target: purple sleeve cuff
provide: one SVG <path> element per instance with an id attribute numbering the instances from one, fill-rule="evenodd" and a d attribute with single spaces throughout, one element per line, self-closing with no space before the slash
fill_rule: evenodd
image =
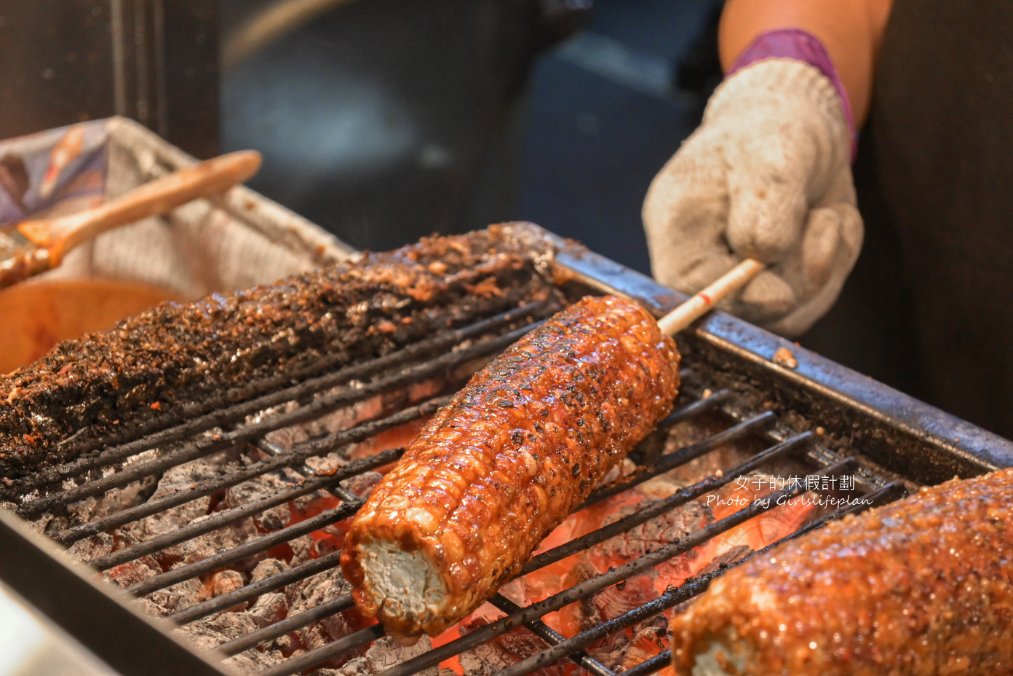
<path id="1" fill-rule="evenodd" d="M 804 62 L 814 67 L 830 80 L 838 94 L 846 124 L 850 133 L 851 141 L 851 156 L 853 161 L 857 148 L 857 132 L 848 95 L 825 48 L 818 38 L 802 29 L 780 29 L 762 33 L 738 56 L 726 75 L 730 75 L 756 62 L 772 58 L 789 58 Z"/>

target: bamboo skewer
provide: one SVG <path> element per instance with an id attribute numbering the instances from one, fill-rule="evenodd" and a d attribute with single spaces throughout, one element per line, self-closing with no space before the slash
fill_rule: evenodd
<path id="1" fill-rule="evenodd" d="M 260 154 L 254 151 L 237 151 L 184 168 L 138 187 L 95 208 L 58 217 L 22 221 L 12 228 L 0 230 L 0 289 L 58 266 L 67 252 L 84 242 L 92 240 L 100 234 L 150 216 L 159 215 L 194 199 L 216 195 L 247 179 L 255 173 L 261 164 Z"/>
<path id="2" fill-rule="evenodd" d="M 708 312 L 722 299 L 741 288 L 756 276 L 764 267 L 763 263 L 755 259 L 748 258 L 738 263 L 735 267 L 660 319 L 657 323 L 663 334 L 672 336 L 686 328 L 696 320 Z"/>
<path id="3" fill-rule="evenodd" d="M 164 213 L 175 207 L 200 197 L 215 195 L 247 179 L 257 171 L 261 162 L 259 153 L 252 151 L 237 151 L 202 162 L 194 166 L 184 168 L 149 183 L 144 184 L 96 208 L 58 218 L 22 222 L 18 226 L 19 231 L 36 245 L 48 249 L 52 266 L 58 265 L 65 253 L 82 242 L 90 240 L 102 233 L 140 219 Z"/>

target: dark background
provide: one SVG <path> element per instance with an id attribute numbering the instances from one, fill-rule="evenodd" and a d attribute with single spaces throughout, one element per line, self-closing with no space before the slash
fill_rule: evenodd
<path id="1" fill-rule="evenodd" d="M 223 150 L 254 147 L 265 153 L 265 166 L 253 187 L 339 235 L 355 247 L 390 248 L 431 232 L 462 231 L 500 220 L 531 220 L 646 273 L 648 262 L 639 209 L 650 179 L 696 125 L 706 88 L 701 72 L 716 71 L 712 24 L 721 3 L 696 0 L 603 0 L 555 4 L 555 16 L 545 8 L 554 4 L 508 0 L 360 0 L 340 5 L 303 24 L 235 65 L 227 62 L 221 76 L 221 126 Z M 223 51 L 264 3 L 224 0 L 221 18 Z M 552 39 L 578 23 L 581 27 L 570 38 L 552 45 Z"/>

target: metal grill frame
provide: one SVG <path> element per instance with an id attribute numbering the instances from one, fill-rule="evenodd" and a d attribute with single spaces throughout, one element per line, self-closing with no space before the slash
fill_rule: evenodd
<path id="1" fill-rule="evenodd" d="M 850 463 L 848 470 L 868 479 L 875 499 L 897 497 L 900 487 L 937 483 L 955 475 L 970 476 L 1013 464 L 1013 443 L 927 405 L 733 317 L 718 311 L 678 338 L 685 363 L 693 369 L 686 377 L 688 389 L 715 391 L 689 406 L 715 406 L 748 432 L 760 426 L 772 446 L 762 453 L 782 452 L 804 442 L 821 468 Z M 0 558 L 0 578 L 114 669 L 130 673 L 154 658 L 162 668 L 175 672 L 218 674 L 229 672 L 218 661 L 222 656 L 197 651 L 166 630 L 164 622 L 145 617 L 132 608 L 128 594 L 95 582 L 94 570 L 72 561 L 52 543 L 30 533 L 15 515 L 0 512 L 0 550 L 13 553 Z M 524 624 L 554 647 L 508 671 L 518 674 L 565 656 L 595 673 L 613 673 L 581 650 L 592 640 L 682 602 L 703 589 L 721 570 L 691 580 L 654 601 L 565 641 L 538 619 L 549 605 L 568 603 L 577 598 L 572 589 L 524 610 L 499 594 L 490 601 L 509 617 L 470 635 L 475 643 L 488 628 Z M 574 285 L 633 297 L 659 316 L 679 303 L 682 296 L 579 245 L 557 239 L 557 264 L 572 273 Z M 377 638 L 382 632 L 373 626 L 323 647 L 334 654 Z M 525 568 L 526 572 L 564 556 L 590 544 L 578 540 L 534 558 Z M 332 554 L 286 572 L 291 579 L 301 579 L 337 562 Z M 172 617 L 178 621 L 192 621 L 237 598 L 218 598 L 206 608 L 187 608 Z M 228 655 L 240 652 L 258 637 L 251 634 L 221 646 Z M 306 613 L 322 615 L 350 606 L 350 599 L 340 598 Z M 665 663 L 664 653 L 628 673 L 647 673 Z M 778 350 L 789 350 L 798 364 L 790 368 L 773 361 Z M 712 524 L 701 537 L 708 537 L 749 517 L 739 512 L 734 523 Z M 602 588 L 629 573 L 622 568 L 594 582 Z M 416 660 L 411 660 L 393 673 L 409 673 Z M 353 509 L 355 496 L 335 492 Z M 287 660 L 277 673 L 290 673 L 294 660 Z M 337 482 L 320 482 L 321 487 L 341 491 Z M 695 545 L 681 541 L 664 549 L 689 548 Z M 619 491 L 598 491 L 592 501 Z M 680 493 L 673 497 L 684 502 L 703 493 L 688 497 Z M 238 593 L 265 592 L 245 586 Z M 676 461 L 690 457 L 680 449 Z M 104 621 L 89 621 L 97 611 Z M 37 584 L 40 573 L 48 583 Z"/>

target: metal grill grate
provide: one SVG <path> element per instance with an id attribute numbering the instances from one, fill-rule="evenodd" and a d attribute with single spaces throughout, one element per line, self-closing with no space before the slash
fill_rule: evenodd
<path id="1" fill-rule="evenodd" d="M 299 485 L 211 515 L 204 519 L 88 561 L 99 570 L 110 570 L 302 497 L 325 491 L 341 502 L 336 507 L 204 558 L 166 571 L 128 587 L 130 594 L 143 596 L 210 573 L 351 517 L 365 498 L 341 484 L 397 460 L 404 449 L 392 449 L 348 463 L 332 474 L 319 476 L 304 464 L 307 459 L 361 442 L 395 426 L 428 416 L 447 399 L 441 396 L 381 414 L 347 428 L 285 448 L 264 438 L 270 432 L 307 423 L 326 413 L 452 370 L 474 359 L 495 353 L 537 324 L 533 322 L 556 308 L 530 305 L 403 349 L 382 358 L 271 390 L 228 407 L 129 440 L 34 475 L 18 488 L 28 491 L 58 480 L 78 479 L 74 487 L 43 494 L 22 504 L 20 512 L 27 517 L 65 509 L 68 505 L 159 474 L 170 468 L 243 445 L 260 450 L 265 458 L 236 471 L 56 532 L 51 537 L 64 546 L 221 491 L 283 468 L 297 469 L 306 477 Z M 721 415 L 728 425 L 706 438 L 666 454 L 634 453 L 641 460 L 635 473 L 595 490 L 582 509 L 702 457 L 731 442 L 748 438 L 762 439 L 765 449 L 717 475 L 710 475 L 649 506 L 572 541 L 536 555 L 521 571 L 524 576 L 687 504 L 740 478 L 791 456 L 824 473 L 836 474 L 857 469 L 851 458 L 826 465 L 810 432 L 784 436 L 772 428 L 777 416 L 770 411 L 746 415 L 731 412 L 727 405 L 736 396 L 726 388 L 712 392 L 695 384 L 694 374 L 684 371 L 685 389 L 674 412 L 659 425 L 660 430 L 707 415 Z M 597 675 L 616 673 L 584 650 L 594 641 L 671 608 L 703 590 L 720 569 L 693 579 L 615 618 L 567 638 L 543 623 L 541 617 L 688 551 L 778 504 L 774 499 L 765 506 L 755 504 L 643 556 L 524 608 L 499 593 L 490 601 L 505 617 L 390 669 L 389 674 L 418 673 L 523 624 L 546 643 L 545 650 L 509 668 L 509 673 L 522 674 L 564 658 Z M 332 552 L 200 603 L 175 611 L 169 618 L 182 626 L 338 566 L 338 552 Z M 351 595 L 344 594 L 218 646 L 225 655 L 235 655 L 353 607 Z M 380 626 L 370 626 L 280 663 L 264 673 L 277 675 L 299 673 L 366 646 L 384 634 Z M 865 497 L 876 502 L 898 497 L 905 489 L 897 482 L 866 476 Z M 110 472 L 100 472 L 148 450 L 178 441 L 172 451 Z M 650 673 L 666 664 L 662 654 L 636 666 L 634 673 Z M 854 506 L 822 517 L 806 529 L 855 510 Z M 786 486 L 777 496 L 801 495 L 804 486 Z M 283 412 L 258 417 L 262 411 L 288 403 Z"/>
<path id="2" fill-rule="evenodd" d="M 161 427 L 124 430 L 115 438 L 82 443 L 75 460 L 40 470 L 4 492 L 20 495 L 19 514 L 29 519 L 64 512 L 80 501 L 103 497 L 196 460 L 238 452 L 246 462 L 241 467 L 85 521 L 53 529 L 49 536 L 65 547 L 141 520 L 281 471 L 296 471 L 302 479 L 252 501 L 217 510 L 200 520 L 94 557 L 88 564 L 106 572 L 308 496 L 325 495 L 335 503 L 323 511 L 134 583 L 127 590 L 139 598 L 214 572 L 350 518 L 367 496 L 355 489 L 355 480 L 398 459 L 404 449 L 394 448 L 347 462 L 332 472 L 318 474 L 306 461 L 352 446 L 433 413 L 476 362 L 495 354 L 557 309 L 550 304 L 532 304 L 417 343 L 380 358 L 339 369 L 325 359 L 302 372 L 251 384 L 216 401 L 198 403 Z M 903 478 L 881 467 L 899 459 L 861 444 L 825 443 L 814 422 L 855 430 L 857 425 L 843 396 L 824 385 L 814 389 L 795 375 L 760 369 L 730 348 L 693 339 L 676 410 L 658 426 L 660 437 L 679 425 L 701 425 L 707 436 L 673 447 L 651 438 L 631 455 L 637 469 L 597 489 L 580 508 L 588 507 L 740 442 L 753 450 L 664 497 L 570 541 L 537 554 L 521 570 L 525 577 L 689 504 L 754 472 L 785 474 L 788 467 L 801 467 L 812 476 L 855 475 L 857 504 L 821 514 L 788 538 L 870 505 L 894 500 L 934 474 L 903 473 Z M 649 600 L 571 636 L 562 636 L 543 621 L 546 615 L 683 554 L 776 506 L 778 497 L 800 496 L 808 487 L 788 483 L 763 504 L 755 503 L 606 571 L 601 572 L 526 607 L 499 593 L 489 600 L 503 616 L 386 670 L 389 675 L 423 671 L 523 626 L 544 642 L 544 648 L 506 669 L 509 674 L 524 674 L 563 660 L 597 675 L 617 673 L 592 654 L 595 642 L 674 607 L 702 592 L 713 578 L 746 559 L 740 558 L 697 575 Z M 169 617 L 179 628 L 228 611 L 237 605 L 336 569 L 339 553 L 329 552 L 211 598 L 173 611 Z M 895 449 L 917 443 L 936 474 L 973 473 L 998 464 L 966 452 L 941 452 L 942 444 L 882 409 L 869 419 L 870 438 L 888 439 Z M 270 434 L 311 424 L 328 414 L 435 379 L 445 383 L 444 393 L 399 402 L 341 429 L 283 446 L 270 439 Z M 354 608 L 350 594 L 343 593 L 217 645 L 219 652 L 231 657 Z M 632 274 L 595 257 L 569 260 L 579 282 L 599 289 L 620 287 L 661 311 L 670 300 Z M 361 650 L 384 635 L 380 626 L 368 626 L 286 659 L 263 674 L 298 674 Z M 671 657 L 664 651 L 621 673 L 646 674 L 661 670 Z M 911 406 L 901 395 L 884 389 L 871 392 Z M 983 440 L 1004 453 L 986 433 L 978 431 L 964 438 Z M 734 358 L 734 378 L 726 376 L 723 361 Z M 598 279 L 579 272 L 589 259 Z M 790 413 L 776 398 L 792 395 Z"/>

